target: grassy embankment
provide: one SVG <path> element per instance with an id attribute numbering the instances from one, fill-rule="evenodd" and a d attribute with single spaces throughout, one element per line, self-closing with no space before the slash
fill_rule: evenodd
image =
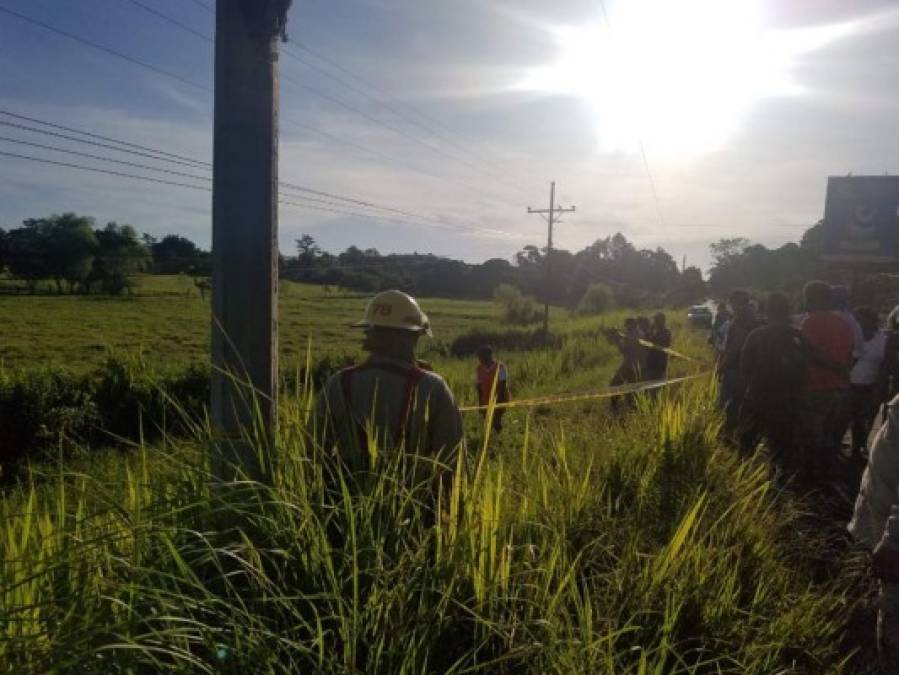
<path id="1" fill-rule="evenodd" d="M 303 431 L 311 391 L 303 386 L 283 403 L 282 426 L 272 461 L 272 483 L 226 496 L 210 493 L 202 450 L 207 434 L 199 424 L 194 437 L 42 470 L 39 479 L 8 492 L 0 505 L 0 661 L 8 672 L 560 672 L 659 673 L 682 672 L 819 673 L 840 670 L 842 621 L 857 600 L 837 583 L 816 583 L 807 560 L 817 543 L 794 537 L 799 513 L 769 485 L 764 467 L 740 463 L 717 442 L 718 420 L 709 383 L 698 381 L 642 402 L 637 413 L 616 424 L 601 401 L 513 412 L 503 439 L 489 449 L 478 442 L 477 417 L 467 420 L 472 455 L 437 526 L 427 528 L 428 512 L 398 477 L 401 467 L 382 457 L 378 475 L 356 484 L 324 479 L 330 462 Z M 610 347 L 582 333 L 588 323 L 577 320 L 559 326 L 567 337 L 560 350 L 506 353 L 517 397 L 595 387 L 608 379 L 615 362 Z M 429 355 L 463 400 L 470 399 L 472 362 L 433 349 Z M 478 327 L 490 327 L 490 305 L 455 304 Z M 702 336 L 679 328 L 676 347 L 703 358 Z M 320 332 L 337 334 L 363 303 L 355 300 Z M 441 333 L 439 304 L 426 303 Z"/>

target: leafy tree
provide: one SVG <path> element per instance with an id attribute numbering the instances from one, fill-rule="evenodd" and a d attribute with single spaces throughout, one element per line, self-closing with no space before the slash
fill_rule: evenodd
<path id="1" fill-rule="evenodd" d="M 208 275 L 210 270 L 211 262 L 209 254 L 201 250 L 190 240 L 180 235 L 170 234 L 157 241 L 150 237 L 151 244 L 147 244 L 147 234 L 143 238 L 144 246 L 152 251 L 153 267 L 155 272 L 165 274 L 187 273 L 195 275 Z"/>
<path id="2" fill-rule="evenodd" d="M 8 253 L 7 266 L 12 275 L 26 282 L 29 292 L 34 293 L 39 282 L 49 276 L 49 270 L 45 232 L 36 227 L 24 227 L 11 230 L 7 235 L 7 249 Z"/>
<path id="3" fill-rule="evenodd" d="M 666 304 L 674 306 L 685 306 L 698 303 L 706 299 L 708 292 L 700 269 L 692 266 L 684 270 L 676 284 L 666 296 Z"/>
<path id="4" fill-rule="evenodd" d="M 709 246 L 713 260 L 714 266 L 727 265 L 740 256 L 751 243 L 748 239 L 741 237 L 735 237 L 733 238 L 723 238 Z"/>
<path id="5" fill-rule="evenodd" d="M 310 267 L 314 265 L 318 256 L 321 252 L 320 248 L 316 243 L 314 238 L 308 234 L 303 234 L 300 238 L 295 240 L 298 261 L 301 266 Z"/>
<path id="6" fill-rule="evenodd" d="M 151 253 L 139 239 L 133 227 L 127 224 L 121 225 L 111 221 L 103 230 L 98 230 L 96 234 L 99 246 L 92 279 L 98 281 L 105 292 L 118 295 L 132 288 L 132 277 L 148 267 L 152 259 Z"/>
<path id="7" fill-rule="evenodd" d="M 365 262 L 365 253 L 360 249 L 354 245 L 351 245 L 342 253 L 338 255 L 338 261 L 340 265 L 351 265 L 363 263 Z"/>
<path id="8" fill-rule="evenodd" d="M 32 243 L 36 245 L 45 267 L 42 273 L 54 280 L 58 292 L 62 292 L 64 282 L 72 293 L 78 285 L 82 285 L 90 275 L 98 244 L 94 231 L 92 219 L 71 213 L 67 213 L 60 215 L 53 215 L 47 218 L 24 220 L 24 228 L 34 231 Z"/>

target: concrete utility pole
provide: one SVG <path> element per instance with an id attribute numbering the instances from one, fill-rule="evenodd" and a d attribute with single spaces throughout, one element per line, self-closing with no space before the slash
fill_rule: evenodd
<path id="1" fill-rule="evenodd" d="M 545 218 L 548 224 L 548 235 L 546 251 L 545 275 L 544 310 L 543 329 L 544 335 L 548 335 L 549 321 L 549 302 L 551 275 L 550 265 L 553 242 L 553 228 L 554 224 L 561 222 L 555 215 L 570 212 L 574 212 L 576 207 L 572 206 L 568 208 L 556 207 L 554 202 L 555 182 L 550 183 L 550 202 L 549 209 L 533 209 L 529 206 L 527 210 L 528 214 L 538 214 Z"/>
<path id="2" fill-rule="evenodd" d="M 264 475 L 256 450 L 240 440 L 241 431 L 252 430 L 258 419 L 262 433 L 270 439 L 277 423 L 277 319 L 278 249 L 277 239 L 278 125 L 278 38 L 283 38 L 289 0 L 216 0 L 213 206 L 212 373 L 211 413 L 217 440 L 213 452 L 212 470 L 218 480 L 232 480 L 240 470 L 253 479 Z"/>

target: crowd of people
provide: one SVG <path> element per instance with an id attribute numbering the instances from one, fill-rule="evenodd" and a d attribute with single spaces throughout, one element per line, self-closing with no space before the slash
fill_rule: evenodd
<path id="1" fill-rule="evenodd" d="M 744 453 L 752 453 L 763 438 L 776 465 L 809 487 L 828 489 L 844 459 L 865 462 L 871 426 L 880 406 L 888 399 L 899 368 L 899 343 L 892 334 L 879 328 L 877 311 L 865 306 L 847 311 L 848 295 L 844 287 L 833 287 L 818 280 L 804 286 L 802 312 L 793 312 L 788 298 L 783 293 L 772 293 L 764 304 L 764 321 L 746 291 L 733 291 L 727 304 L 719 305 L 710 340 L 715 346 L 720 402 L 725 414 L 727 432 Z M 843 439 L 850 430 L 852 440 L 844 454 Z"/>
<path id="2" fill-rule="evenodd" d="M 848 311 L 848 290 L 814 280 L 803 288 L 804 312 L 792 313 L 787 296 L 773 292 L 765 304 L 766 321 L 762 321 L 747 292 L 733 291 L 727 305 L 720 305 L 709 341 L 715 345 L 721 404 L 725 412 L 726 431 L 744 454 L 754 453 L 762 439 L 779 474 L 820 496 L 843 489 L 857 493 L 848 530 L 857 542 L 871 551 L 873 575 L 879 580 L 877 643 L 882 665 L 889 673 L 899 673 L 899 397 L 896 390 L 899 380 L 899 307 L 891 313 L 883 330 L 876 309 L 864 306 Z M 870 443 L 873 422 L 882 410 L 882 425 Z M 857 477 L 860 467 L 865 467 L 860 482 Z M 843 444 L 848 432 L 852 441 Z"/>

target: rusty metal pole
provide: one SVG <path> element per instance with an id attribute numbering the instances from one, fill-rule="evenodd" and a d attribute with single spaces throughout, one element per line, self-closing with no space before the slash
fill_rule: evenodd
<path id="1" fill-rule="evenodd" d="M 216 479 L 227 482 L 242 474 L 255 479 L 264 478 L 265 453 L 276 429 L 278 360 L 277 321 L 278 251 L 277 236 L 278 202 L 278 108 L 279 96 L 278 39 L 283 36 L 289 0 L 218 0 L 216 11 L 213 205 L 212 373 L 211 414 L 216 437 L 211 466 Z M 260 440 L 246 443 L 240 436 L 254 437 Z"/>

